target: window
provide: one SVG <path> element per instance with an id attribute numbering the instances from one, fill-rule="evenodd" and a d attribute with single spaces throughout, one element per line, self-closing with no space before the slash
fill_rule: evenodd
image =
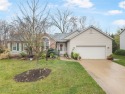
<path id="1" fill-rule="evenodd" d="M 43 49 L 45 50 L 49 49 L 49 39 L 47 38 L 43 38 Z"/>
<path id="2" fill-rule="evenodd" d="M 12 49 L 15 50 L 16 50 L 17 46 L 16 43 L 13 43 L 13 45 Z"/>
<path id="3" fill-rule="evenodd" d="M 63 49 L 63 44 L 60 44 L 60 51 L 64 50 Z"/>
<path id="4" fill-rule="evenodd" d="M 12 50 L 15 51 L 19 51 L 19 43 L 12 43 Z"/>

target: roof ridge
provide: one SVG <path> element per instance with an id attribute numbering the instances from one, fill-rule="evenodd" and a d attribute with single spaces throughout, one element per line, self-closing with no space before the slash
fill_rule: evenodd
<path id="1" fill-rule="evenodd" d="M 114 39 L 100 29 L 92 25 L 86 28 L 81 32 L 79 33 L 75 36 L 73 38 L 79 35 L 89 29 L 92 28 L 98 31 L 107 37 L 111 39 Z"/>

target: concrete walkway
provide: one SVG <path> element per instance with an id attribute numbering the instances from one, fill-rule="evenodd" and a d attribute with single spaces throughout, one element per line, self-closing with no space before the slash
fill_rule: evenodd
<path id="1" fill-rule="evenodd" d="M 103 89 L 107 94 L 125 94 L 125 67 L 124 67 L 120 65 L 107 60 L 83 60 L 79 61 L 80 63 L 87 71 L 93 78 Z"/>

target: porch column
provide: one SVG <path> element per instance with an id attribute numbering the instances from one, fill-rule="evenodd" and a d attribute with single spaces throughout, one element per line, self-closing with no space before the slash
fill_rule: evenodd
<path id="1" fill-rule="evenodd" d="M 67 41 L 65 44 L 65 49 L 67 54 Z"/>

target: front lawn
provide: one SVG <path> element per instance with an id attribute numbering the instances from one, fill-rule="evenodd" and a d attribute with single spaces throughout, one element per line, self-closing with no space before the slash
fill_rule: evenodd
<path id="1" fill-rule="evenodd" d="M 115 60 L 115 62 L 121 65 L 125 66 L 125 56 L 115 55 L 112 56 L 116 59 L 117 59 L 119 60 Z"/>
<path id="2" fill-rule="evenodd" d="M 14 60 L 0 60 L 0 94 L 106 94 L 88 74 L 82 66 L 77 62 L 73 62 L 56 60 L 50 60 L 47 62 L 43 60 L 41 60 L 39 64 L 37 64 L 33 61 Z M 24 82 L 26 83 L 19 82 L 15 82 L 13 79 L 15 75 L 31 69 L 35 69 L 37 68 L 48 68 L 52 70 L 51 74 L 46 78 L 35 82 Z"/>

